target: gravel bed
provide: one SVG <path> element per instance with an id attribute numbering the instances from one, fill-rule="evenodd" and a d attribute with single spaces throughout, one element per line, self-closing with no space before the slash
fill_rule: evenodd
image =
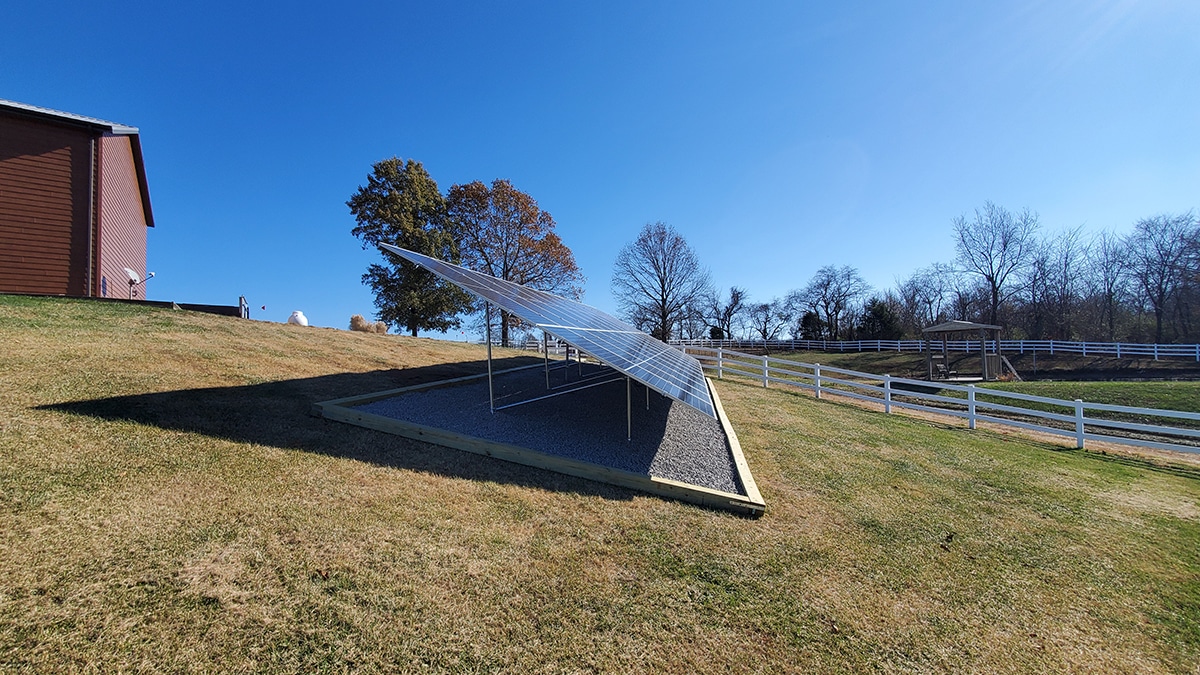
<path id="1" fill-rule="evenodd" d="M 486 378 L 457 385 L 421 390 L 358 406 L 357 410 L 590 463 L 742 495 L 730 446 L 719 421 L 651 390 L 647 409 L 647 389 L 634 380 L 632 391 L 632 440 L 627 440 L 626 382 L 618 372 L 590 364 L 559 367 L 551 370 L 551 386 L 564 388 L 619 378 L 615 381 L 490 413 Z M 548 394 L 544 370 L 535 368 L 493 377 L 496 407 Z"/>

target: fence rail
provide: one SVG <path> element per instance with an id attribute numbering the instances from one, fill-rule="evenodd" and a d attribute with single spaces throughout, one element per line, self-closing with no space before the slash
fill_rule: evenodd
<path id="1" fill-rule="evenodd" d="M 1042 353 L 1051 354 L 1078 354 L 1086 356 L 1114 356 L 1119 358 L 1148 356 L 1156 360 L 1164 358 L 1188 358 L 1200 362 L 1200 344 L 1177 344 L 1078 342 L 1046 340 L 999 340 L 1001 352 L 1008 354 Z M 697 339 L 693 340 L 671 340 L 674 346 L 738 349 L 797 350 L 813 350 L 833 352 L 892 351 L 907 351 L 922 352 L 926 349 L 924 340 L 871 340 L 849 341 L 799 340 L 722 340 Z M 978 340 L 947 341 L 947 348 L 954 351 L 978 352 L 982 342 Z M 995 351 L 997 340 L 987 340 L 988 351 Z M 937 349 L 941 349 L 939 340 Z"/>
<path id="2" fill-rule="evenodd" d="M 812 391 L 818 399 L 830 394 L 883 405 L 885 413 L 891 413 L 893 407 L 950 415 L 966 419 L 970 430 L 980 421 L 1071 437 L 1081 449 L 1090 440 L 1200 454 L 1200 413 L 1144 408 L 1056 399 L 971 385 L 957 385 L 873 374 L 765 356 L 757 356 L 723 348 L 681 345 L 680 349 L 696 357 L 705 369 L 716 374 L 719 379 L 731 374 L 752 378 L 766 388 L 774 384 Z M 1177 419 L 1185 424 L 1168 424 Z"/>

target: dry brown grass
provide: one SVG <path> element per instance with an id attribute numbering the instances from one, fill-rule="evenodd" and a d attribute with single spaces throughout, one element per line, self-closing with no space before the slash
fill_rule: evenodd
<path id="1" fill-rule="evenodd" d="M 720 391 L 769 508 L 762 520 L 750 520 L 312 418 L 310 403 L 481 369 L 482 350 L 475 346 L 84 302 L 0 298 L 0 671 L 262 671 L 757 672 L 1194 672 L 1200 662 L 1200 492 L 1197 476 L 998 436 L 725 381 Z"/>

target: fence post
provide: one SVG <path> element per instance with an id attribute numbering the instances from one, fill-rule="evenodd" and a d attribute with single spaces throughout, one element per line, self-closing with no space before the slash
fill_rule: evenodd
<path id="1" fill-rule="evenodd" d="M 1159 360 L 1158 348 L 1158 344 L 1156 342 L 1153 346 L 1154 358 L 1155 361 Z"/>
<path id="2" fill-rule="evenodd" d="M 1195 345 L 1196 356 L 1196 360 L 1200 363 L 1200 344 Z"/>
<path id="3" fill-rule="evenodd" d="M 814 376 L 816 391 L 816 398 L 820 399 L 822 398 L 821 385 L 821 379 L 820 364 L 814 364 Z"/>
<path id="4" fill-rule="evenodd" d="M 1075 419 L 1076 435 L 1077 449 L 1084 449 L 1084 416 L 1083 401 L 1080 399 L 1075 399 Z"/>
<path id="5" fill-rule="evenodd" d="M 891 378 L 890 374 L 886 374 L 883 376 L 884 380 L 884 395 L 885 401 L 884 408 L 885 413 L 891 414 L 891 401 L 892 397 L 891 384 Z"/>
<path id="6" fill-rule="evenodd" d="M 768 387 L 769 370 L 768 359 L 767 355 L 762 357 L 763 379 L 763 387 L 766 388 Z"/>
<path id="7" fill-rule="evenodd" d="M 1054 341 L 1050 339 L 1049 344 L 1049 354 L 1052 355 L 1054 354 Z"/>
<path id="8" fill-rule="evenodd" d="M 1116 355 L 1119 359 L 1121 356 L 1121 343 L 1117 341 L 1116 346 Z M 1198 354 L 1200 354 L 1200 346 L 1198 346 Z M 1198 356 L 1198 360 L 1200 360 L 1200 356 Z"/>
<path id="9" fill-rule="evenodd" d="M 976 429 L 976 394 L 975 385 L 969 383 L 968 388 L 968 423 L 969 429 L 973 430 Z"/>
<path id="10" fill-rule="evenodd" d="M 723 349 L 718 347 L 717 352 L 717 368 L 718 380 L 723 379 Z"/>
<path id="11" fill-rule="evenodd" d="M 1085 356 L 1087 355 L 1087 342 L 1085 341 L 1081 343 L 1082 347 L 1082 355 Z"/>

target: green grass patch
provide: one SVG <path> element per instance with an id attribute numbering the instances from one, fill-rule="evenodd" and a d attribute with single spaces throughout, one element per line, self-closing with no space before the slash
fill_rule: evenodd
<path id="1" fill-rule="evenodd" d="M 987 383 L 987 387 L 1013 392 L 1071 401 L 1078 399 L 1093 403 L 1193 412 L 1200 412 L 1200 382 L 1182 381 L 1095 382 L 1041 381 L 1037 382 L 1019 382 Z"/>

